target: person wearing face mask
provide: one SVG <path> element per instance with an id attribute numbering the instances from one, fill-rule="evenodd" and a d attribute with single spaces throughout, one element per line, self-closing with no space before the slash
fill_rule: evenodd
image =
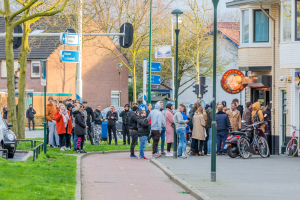
<path id="1" fill-rule="evenodd" d="M 33 126 L 33 130 L 35 130 L 34 126 L 35 128 L 34 114 L 35 116 L 36 112 L 33 108 L 32 103 L 29 107 L 29 108 L 26 112 L 26 117 L 28 120 L 28 125 L 29 131 L 31 130 L 30 127 L 30 122 L 32 122 Z"/>
<path id="2" fill-rule="evenodd" d="M 73 127 L 72 123 L 72 119 L 70 115 L 70 111 L 69 111 L 66 109 L 64 104 L 59 104 L 58 108 L 54 115 L 54 120 L 55 118 L 56 124 L 57 134 L 59 135 L 60 149 L 62 151 L 66 150 L 70 150 L 70 141 L 71 131 Z M 64 138 L 65 138 L 66 144 L 66 146 L 63 145 Z"/>

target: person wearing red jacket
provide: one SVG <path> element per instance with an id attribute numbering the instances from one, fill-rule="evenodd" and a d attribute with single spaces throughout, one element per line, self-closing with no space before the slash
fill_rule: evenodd
<path id="1" fill-rule="evenodd" d="M 59 141 L 60 145 L 60 150 L 64 151 L 65 150 L 70 150 L 70 141 L 71 131 L 73 127 L 72 123 L 72 119 L 70 115 L 70 111 L 67 110 L 64 104 L 59 104 L 58 108 L 55 113 L 54 116 L 54 118 L 56 122 L 56 129 L 60 139 Z M 66 146 L 67 147 L 63 146 L 63 140 L 65 136 Z"/>

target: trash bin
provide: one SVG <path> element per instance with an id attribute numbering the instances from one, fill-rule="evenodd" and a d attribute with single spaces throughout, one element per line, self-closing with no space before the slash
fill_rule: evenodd
<path id="1" fill-rule="evenodd" d="M 102 130 L 101 141 L 107 141 L 107 122 L 105 121 L 103 122 L 102 123 L 101 128 Z"/>

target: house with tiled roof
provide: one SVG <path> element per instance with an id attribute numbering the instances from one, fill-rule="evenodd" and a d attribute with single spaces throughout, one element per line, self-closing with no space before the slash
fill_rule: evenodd
<path id="1" fill-rule="evenodd" d="M 228 65 L 224 66 L 221 74 L 217 74 L 217 83 L 220 83 L 221 78 L 223 73 L 231 69 L 238 69 L 238 56 L 239 42 L 240 22 L 218 22 L 217 25 L 218 37 L 218 41 L 219 55 L 223 57 L 227 62 L 228 60 Z M 217 87 L 217 102 L 222 101 L 226 101 L 228 107 L 234 98 L 238 98 L 243 103 L 245 98 L 244 92 L 237 94 L 229 94 L 224 91 L 221 87 Z M 190 86 L 190 88 L 183 92 L 179 97 L 179 101 L 187 104 L 189 103 L 194 104 L 197 100 L 197 95 L 193 92 L 194 88 Z M 213 86 L 211 77 L 206 77 L 206 83 L 208 92 L 204 95 L 203 100 L 209 104 L 212 100 L 212 96 Z M 213 34 L 213 24 L 207 27 L 208 31 L 208 34 Z M 178 93 L 181 93 L 180 88 Z"/>
<path id="2" fill-rule="evenodd" d="M 83 94 L 82 99 L 88 102 L 88 105 L 94 109 L 100 104 L 103 108 L 108 107 L 111 105 L 119 106 L 119 103 L 124 106 L 128 101 L 128 69 L 123 67 L 121 75 L 121 94 L 119 98 L 119 73 L 117 67 L 120 61 L 115 58 L 114 54 L 100 47 L 99 38 L 95 37 L 84 41 L 83 46 L 82 73 L 82 80 L 83 84 L 82 88 Z M 26 94 L 29 99 L 36 95 L 40 96 L 44 93 L 44 88 L 41 84 L 42 72 L 42 60 L 46 60 L 47 72 L 47 94 L 56 96 L 60 100 L 64 100 L 68 97 L 75 100 L 76 98 L 76 90 L 75 86 L 76 80 L 76 63 L 61 63 L 59 57 L 60 50 L 77 50 L 77 47 L 60 45 L 60 37 L 48 37 L 30 38 L 29 44 L 31 50 L 28 55 L 26 81 Z M 76 26 L 75 20 L 66 19 L 62 16 L 54 16 L 40 19 L 31 26 L 32 33 L 54 33 L 67 32 L 67 30 Z M 0 39 L 0 92 L 7 92 L 7 82 L 5 46 L 5 39 Z M 127 63 L 127 59 L 123 56 L 121 52 L 109 37 L 101 36 L 102 43 L 109 47 Z M 18 75 L 20 66 L 19 67 L 18 58 L 20 53 L 21 47 L 14 49 L 14 58 L 15 74 Z M 5 22 L 3 17 L 0 17 L 0 33 L 5 33 Z M 18 95 L 18 90 L 15 94 Z"/>

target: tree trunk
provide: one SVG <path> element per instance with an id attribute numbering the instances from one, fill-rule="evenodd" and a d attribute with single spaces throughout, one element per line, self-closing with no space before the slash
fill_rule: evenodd
<path id="1" fill-rule="evenodd" d="M 5 29 L 6 33 L 5 40 L 6 63 L 7 73 L 7 80 L 8 96 L 7 100 L 8 104 L 8 110 L 9 110 L 8 114 L 8 118 L 9 122 L 13 125 L 12 129 L 17 136 L 18 136 L 18 134 L 17 129 L 18 131 L 16 116 L 16 108 L 15 93 L 14 72 L 14 62 L 13 41 L 13 36 L 12 38 L 13 32 L 13 21 L 8 18 L 10 18 L 9 14 L 8 16 L 5 16 Z"/>
<path id="2" fill-rule="evenodd" d="M 135 66 L 133 69 L 133 102 L 137 103 L 136 88 L 136 77 Z"/>
<path id="3" fill-rule="evenodd" d="M 21 52 L 19 57 L 20 67 L 19 87 L 18 108 L 18 138 L 21 139 L 25 139 L 25 98 L 26 78 L 27 58 L 27 56 L 30 50 L 28 40 L 29 34 L 31 30 L 30 29 L 30 21 L 29 23 L 28 21 L 23 23 L 23 30 L 22 45 Z"/>

